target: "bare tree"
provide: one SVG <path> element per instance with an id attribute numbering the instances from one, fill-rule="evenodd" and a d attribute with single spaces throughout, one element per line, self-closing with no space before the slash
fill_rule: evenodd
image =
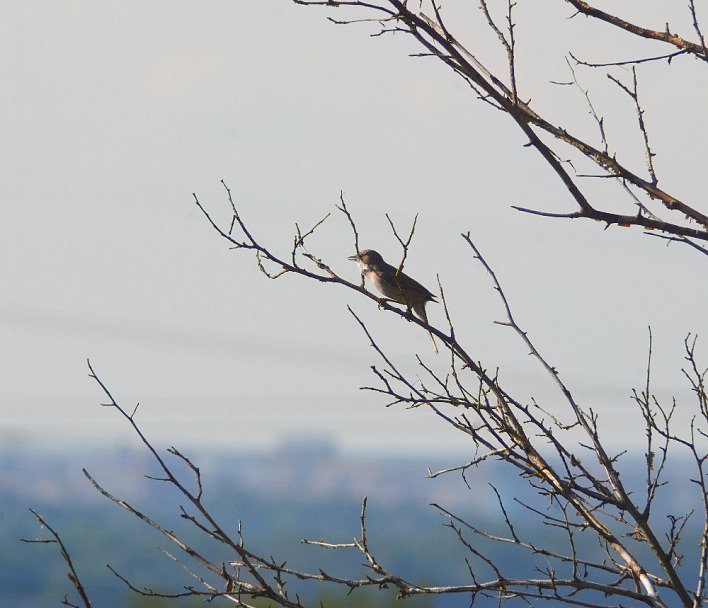
<path id="1" fill-rule="evenodd" d="M 574 19 L 584 15 L 615 28 L 628 35 L 662 43 L 668 50 L 635 59 L 623 59 L 602 63 L 593 63 L 576 57 L 569 52 L 572 79 L 561 84 L 576 84 L 585 96 L 598 128 L 598 142 L 588 141 L 573 133 L 573 128 L 559 125 L 551 118 L 540 114 L 525 97 L 517 75 L 517 46 L 514 15 L 517 2 L 505 1 L 501 16 L 495 17 L 487 0 L 481 0 L 480 8 L 490 28 L 494 31 L 507 58 L 507 74 L 497 73 L 483 65 L 462 43 L 464 32 L 459 33 L 444 18 L 445 4 L 434 2 L 387 0 L 378 2 L 325 0 L 294 0 L 297 4 L 349 8 L 353 13 L 352 18 L 329 18 L 337 24 L 350 24 L 359 21 L 377 21 L 381 28 L 374 34 L 402 33 L 412 36 L 424 50 L 416 56 L 434 57 L 445 63 L 467 82 L 480 99 L 503 113 L 521 129 L 528 142 L 559 177 L 575 205 L 576 210 L 560 214 L 518 207 L 520 211 L 551 217 L 591 219 L 609 225 L 630 226 L 635 225 L 660 232 L 662 237 L 687 243 L 706 254 L 706 249 L 696 243 L 708 240 L 708 216 L 694 203 L 685 201 L 661 188 L 639 93 L 637 67 L 651 62 L 696 59 L 708 62 L 708 55 L 694 0 L 687 2 L 696 43 L 672 32 L 667 24 L 664 30 L 645 28 L 576 0 L 564 0 L 576 13 L 568 15 Z M 646 174 L 642 176 L 628 168 L 611 149 L 603 118 L 595 110 L 588 92 L 582 89 L 573 74 L 572 64 L 608 70 L 607 76 L 626 96 L 635 116 L 644 143 Z M 635 205 L 636 213 L 629 214 L 603 209 L 586 192 L 582 180 L 588 178 L 614 179 Z M 580 155 L 600 172 L 592 175 L 573 172 L 573 160 Z M 617 67 L 627 68 L 618 77 L 609 69 Z M 660 214 L 667 210 L 666 219 Z"/>
<path id="2" fill-rule="evenodd" d="M 708 562 L 708 498 L 705 473 L 708 432 L 708 400 L 694 335 L 685 339 L 685 374 L 697 400 L 689 429 L 676 429 L 673 404 L 662 403 L 653 395 L 651 381 L 651 334 L 645 386 L 634 392 L 634 401 L 645 428 L 644 492 L 634 492 L 623 482 L 621 455 L 609 452 L 599 433 L 597 412 L 579 404 L 556 370 L 516 320 L 500 281 L 468 233 L 462 235 L 474 259 L 488 272 L 492 288 L 499 294 L 507 325 L 556 385 L 566 407 L 550 413 L 541 404 L 513 395 L 467 346 L 459 342 L 442 285 L 438 285 L 448 327 L 434 327 L 368 290 L 366 284 L 348 281 L 308 248 L 308 238 L 325 224 L 326 217 L 306 231 L 297 226 L 292 244 L 284 252 L 256 235 L 228 187 L 224 183 L 232 221 L 222 226 L 195 194 L 195 203 L 219 236 L 235 251 L 255 253 L 257 267 L 271 280 L 289 274 L 350 290 L 377 302 L 387 313 L 401 316 L 437 337 L 449 359 L 444 375 L 418 357 L 420 376 L 411 377 L 381 348 L 362 320 L 350 309 L 382 363 L 372 367 L 376 385 L 367 388 L 385 396 L 389 404 L 427 409 L 430 414 L 467 436 L 476 453 L 470 461 L 443 471 L 430 471 L 430 476 L 459 473 L 464 480 L 488 460 L 500 460 L 520 473 L 535 491 L 540 504 L 523 504 L 528 517 L 522 522 L 514 521 L 500 492 L 497 496 L 506 534 L 496 534 L 436 504 L 468 555 L 469 580 L 465 583 L 428 587 L 389 570 L 372 551 L 367 538 L 366 499 L 362 503 L 359 536 L 349 543 L 338 539 L 302 541 L 327 549 L 358 551 L 366 569 L 349 577 L 332 576 L 325 568 L 313 572 L 291 569 L 282 558 L 253 552 L 239 530 L 233 532 L 215 519 L 203 503 L 200 468 L 175 448 L 169 450 L 194 476 L 193 482 L 184 482 L 141 432 L 134 413 L 120 405 L 89 364 L 91 374 L 113 407 L 130 425 L 163 471 L 159 479 L 174 486 L 183 495 L 182 518 L 231 554 L 231 561 L 215 563 L 184 541 L 179 533 L 168 529 L 108 491 L 84 471 L 99 492 L 163 534 L 183 553 L 195 583 L 178 591 L 155 591 L 123 579 L 136 593 L 164 597 L 197 596 L 249 606 L 253 598 L 263 597 L 278 605 L 296 608 L 304 604 L 289 592 L 288 580 L 335 583 L 346 589 L 393 587 L 401 597 L 450 593 L 526 602 L 552 600 L 579 606 L 703 606 L 706 599 L 705 581 Z M 696 206 L 661 188 L 641 97 L 639 69 L 665 61 L 708 60 L 708 53 L 693 0 L 688 3 L 693 42 L 666 29 L 650 29 L 575 0 L 566 0 L 570 17 L 595 19 L 598 27 L 616 28 L 627 36 L 665 45 L 665 52 L 600 64 L 569 55 L 570 84 L 579 88 L 598 127 L 599 142 L 586 141 L 533 109 L 518 82 L 515 2 L 507 2 L 498 17 L 498 5 L 481 0 L 480 14 L 497 37 L 507 59 L 505 73 L 493 73 L 459 40 L 463 38 L 444 17 L 444 6 L 436 2 L 388 0 L 371 1 L 293 0 L 298 4 L 350 11 L 331 20 L 339 24 L 374 22 L 377 36 L 398 31 L 411 36 L 422 47 L 419 54 L 443 61 L 468 83 L 479 99 L 509 117 L 564 185 L 574 210 L 560 214 L 518 207 L 523 212 L 568 219 L 587 218 L 609 225 L 640 226 L 666 241 L 684 243 L 700 253 L 708 253 L 702 242 L 708 240 L 708 218 Z M 612 152 L 604 121 L 576 77 L 577 67 L 608 70 L 609 80 L 625 94 L 644 144 L 645 175 L 634 172 Z M 655 499 L 670 484 L 691 484 L 703 523 L 701 538 L 684 537 L 691 513 L 660 513 Z M 620 213 L 592 199 L 587 186 L 588 179 L 614 180 L 635 207 L 635 213 Z M 512 546 L 524 552 L 535 567 L 535 576 L 505 570 L 482 549 L 483 541 Z M 530 539 L 529 530 L 541 525 L 563 533 L 566 546 L 562 551 Z M 668 458 L 673 451 L 687 453 L 695 466 L 680 479 L 666 479 Z M 354 250 L 359 251 L 357 224 L 342 195 L 337 208 L 351 226 Z M 390 222 L 402 250 L 401 271 L 416 227 L 403 237 Z M 591 177 L 574 169 L 579 157 L 597 168 Z M 86 607 L 89 603 L 74 572 L 72 578 Z M 619 76 L 610 70 L 624 68 Z"/>

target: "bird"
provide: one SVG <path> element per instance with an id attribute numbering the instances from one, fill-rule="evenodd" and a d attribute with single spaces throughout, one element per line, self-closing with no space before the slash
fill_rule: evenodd
<path id="1" fill-rule="evenodd" d="M 425 307 L 428 302 L 437 302 L 434 294 L 418 282 L 395 267 L 385 262 L 382 256 L 375 250 L 367 249 L 347 258 L 356 262 L 363 277 L 367 278 L 387 299 L 405 305 L 409 311 L 411 310 L 423 321 L 428 325 L 428 320 Z M 432 333 L 428 331 L 435 353 L 439 353 L 437 345 Z"/>

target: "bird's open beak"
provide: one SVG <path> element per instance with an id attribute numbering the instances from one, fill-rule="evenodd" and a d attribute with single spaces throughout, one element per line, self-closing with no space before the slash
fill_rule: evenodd
<path id="1" fill-rule="evenodd" d="M 348 260 L 357 261 L 358 259 L 358 254 L 356 255 L 350 256 L 349 255 Z"/>

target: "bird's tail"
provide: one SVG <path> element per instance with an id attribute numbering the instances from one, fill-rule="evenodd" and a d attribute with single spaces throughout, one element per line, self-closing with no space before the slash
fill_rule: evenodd
<path id="1" fill-rule="evenodd" d="M 428 331 L 433 348 L 435 352 L 435 354 L 439 354 L 439 350 L 433 334 L 431 331 Z"/>
<path id="2" fill-rule="evenodd" d="M 420 305 L 414 306 L 413 310 L 421 320 L 423 320 L 427 324 L 429 324 L 427 316 L 425 309 L 425 301 Z M 429 329 L 428 332 L 435 354 L 439 354 L 439 350 L 433 334 Z"/>

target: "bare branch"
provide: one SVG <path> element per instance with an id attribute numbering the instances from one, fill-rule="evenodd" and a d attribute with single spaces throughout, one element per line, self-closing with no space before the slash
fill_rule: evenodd
<path id="1" fill-rule="evenodd" d="M 578 12 L 605 22 L 627 32 L 643 38 L 660 41 L 674 46 L 684 51 L 704 60 L 708 60 L 708 56 L 704 45 L 695 44 L 669 32 L 667 27 L 666 31 L 653 30 L 639 26 L 624 20 L 616 16 L 593 7 L 588 3 L 581 0 L 565 0 L 570 4 L 576 8 Z"/>
<path id="2" fill-rule="evenodd" d="M 82 583 L 81 582 L 70 555 L 59 534 L 48 524 L 44 518 L 33 509 L 30 510 L 41 526 L 47 530 L 52 536 L 51 540 L 38 539 L 32 540 L 22 539 L 22 542 L 31 543 L 40 543 L 44 544 L 51 543 L 56 543 L 60 547 L 61 555 L 70 571 L 67 576 L 77 592 L 84 608 L 91 608 L 91 602 Z M 74 604 L 70 603 L 66 597 L 61 603 L 69 607 L 79 608 Z"/>

